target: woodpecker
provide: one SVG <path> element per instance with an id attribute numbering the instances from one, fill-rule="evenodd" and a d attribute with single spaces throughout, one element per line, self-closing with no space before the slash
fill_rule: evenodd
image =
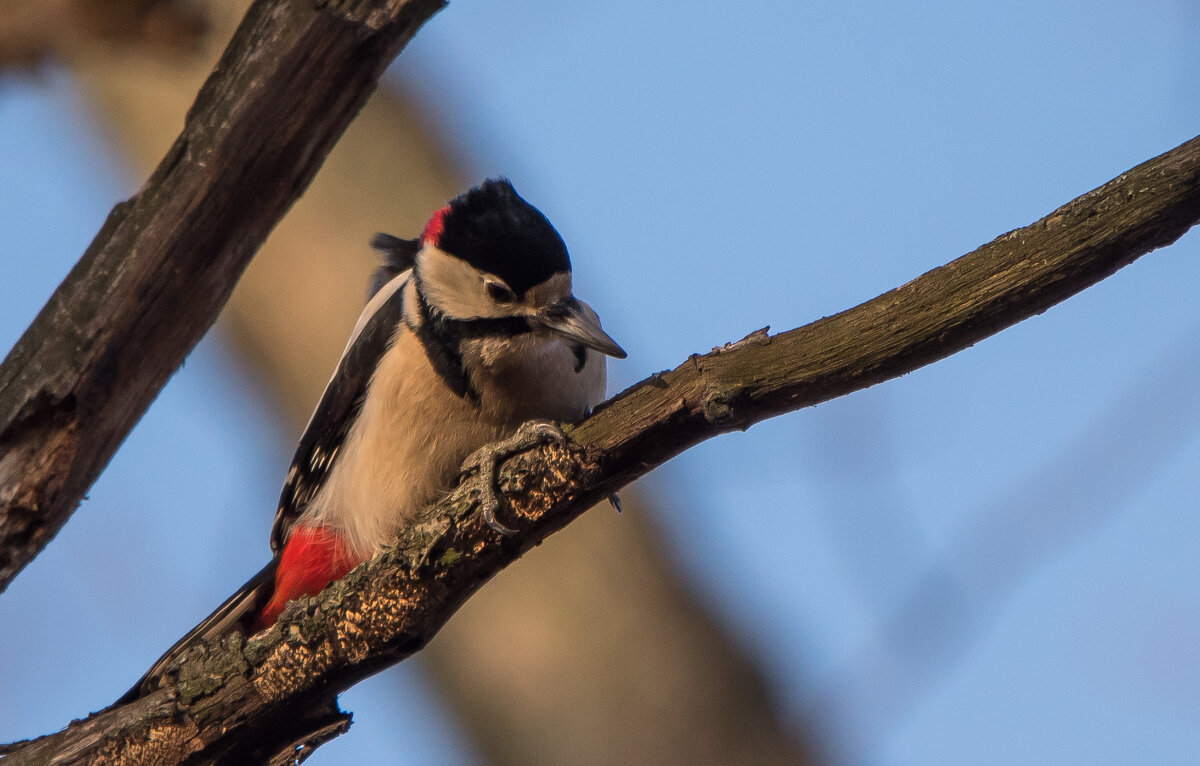
<path id="1" fill-rule="evenodd" d="M 200 639 L 214 639 L 236 629 L 250 635 L 273 624 L 289 600 L 314 594 L 381 550 L 415 514 L 448 492 L 464 461 L 483 447 L 518 431 L 535 438 L 548 427 L 517 428 L 528 421 L 578 421 L 604 398 L 607 356 L 625 359 L 625 351 L 603 330 L 595 312 L 572 294 L 571 265 L 564 241 L 543 214 L 519 196 L 507 179 L 489 179 L 433 213 L 419 238 L 411 241 L 379 233 L 370 242 L 385 258 L 370 282 L 366 307 L 301 438 L 284 484 L 271 533 L 272 561 L 161 658 L 122 700 L 131 700 L 156 688 L 164 666 Z M 496 531 L 509 532 L 495 517 L 494 495 L 484 491 L 484 517 Z M 495 476 L 479 476 L 490 488 Z"/>

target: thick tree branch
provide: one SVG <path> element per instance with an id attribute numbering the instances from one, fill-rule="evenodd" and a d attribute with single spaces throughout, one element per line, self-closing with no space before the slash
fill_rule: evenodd
<path id="1" fill-rule="evenodd" d="M 618 411 L 582 424 L 576 438 L 605 455 L 605 473 L 641 475 L 643 464 L 655 465 L 715 433 L 744 428 L 773 415 L 815 404 L 904 374 L 967 347 L 985 337 L 1042 311 L 1108 276 L 1145 253 L 1172 243 L 1200 219 L 1200 138 L 1195 138 L 1074 200 L 1034 224 L 1012 231 L 952 262 L 857 307 L 771 338 L 761 332 L 731 347 L 693 358 L 673 371 L 633 387 L 612 404 Z"/>
<path id="2" fill-rule="evenodd" d="M 517 455 L 505 463 L 499 482 L 511 504 L 505 523 L 520 528 L 512 537 L 499 537 L 477 518 L 471 490 L 461 487 L 426 513 L 422 522 L 402 532 L 397 546 L 359 568 L 315 598 L 293 603 L 273 628 L 248 640 L 237 634 L 187 654 L 167 687 L 126 707 L 109 709 L 13 752 L 8 763 L 30 763 L 49 753 L 71 753 L 70 764 L 102 753 L 105 763 L 160 762 L 219 763 L 286 753 L 295 742 L 317 743 L 339 730 L 335 695 L 359 680 L 419 650 L 473 591 L 507 564 L 576 517 L 593 502 L 701 440 L 781 413 L 815 404 L 909 372 L 1039 312 L 1094 283 L 1151 250 L 1173 242 L 1200 219 L 1200 137 L 1138 167 L 1042 219 L 858 307 L 771 338 L 764 330 L 652 377 L 621 394 L 572 431 L 569 450 L 552 445 Z"/>
<path id="3" fill-rule="evenodd" d="M 382 71 L 424 21 L 442 6 L 442 0 L 260 0 L 253 5 L 191 109 L 180 137 L 137 196 L 115 207 L 96 239 L 0 367 L 0 591 L 59 530 L 117 447 L 168 378 L 215 319 L 240 274 L 272 226 L 307 185 L 335 141 L 373 89 Z"/>

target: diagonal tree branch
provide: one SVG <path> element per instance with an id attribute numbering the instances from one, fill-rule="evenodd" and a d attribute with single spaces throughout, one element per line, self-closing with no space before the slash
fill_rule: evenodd
<path id="1" fill-rule="evenodd" d="M 1200 141 L 1199 137 L 1132 170 L 1027 227 L 1008 233 L 971 253 L 853 309 L 773 337 L 764 330 L 650 378 L 624 392 L 570 432 L 569 448 L 550 445 L 513 456 L 502 468 L 500 484 L 511 504 L 505 523 L 520 528 L 512 537 L 498 537 L 477 517 L 471 490 L 462 486 L 401 534 L 398 544 L 313 598 L 293 603 L 273 628 L 247 640 L 238 633 L 189 653 L 171 673 L 169 686 L 129 705 L 105 710 L 56 734 L 11 749 L 7 763 L 33 763 L 56 752 L 69 764 L 100 756 L 106 763 L 159 762 L 230 763 L 286 756 L 298 742 L 310 748 L 342 730 L 335 695 L 365 677 L 419 650 L 471 593 L 496 572 L 579 515 L 590 504 L 701 440 L 895 377 L 964 348 L 1099 281 L 1148 251 L 1172 243 L 1200 219 Z"/>
<path id="2" fill-rule="evenodd" d="M 0 591 L 60 529 L 116 449 L 170 375 L 213 322 L 246 264 L 277 220 L 309 183 L 330 148 L 373 90 L 381 72 L 422 24 L 443 5 L 442 0 L 259 0 L 251 8 L 192 107 L 182 133 L 142 190 L 132 199 L 116 206 L 90 247 L 0 367 Z"/>

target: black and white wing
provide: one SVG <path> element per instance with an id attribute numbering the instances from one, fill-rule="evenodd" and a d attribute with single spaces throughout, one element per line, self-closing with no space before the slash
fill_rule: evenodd
<path id="1" fill-rule="evenodd" d="M 271 548 L 278 555 L 296 518 L 314 495 L 336 460 L 339 448 L 360 408 L 373 372 L 402 321 L 403 313 L 403 286 L 407 280 L 406 268 L 395 272 L 395 267 L 413 261 L 407 254 L 410 243 L 392 238 L 397 243 L 379 243 L 380 234 L 371 243 L 381 250 L 387 244 L 386 263 L 375 276 L 394 270 L 390 280 L 372 290 L 372 296 L 300 441 L 283 489 L 272 532 Z M 279 560 L 277 555 L 272 561 L 204 620 L 173 645 L 118 702 L 128 702 L 153 691 L 164 668 L 199 639 L 214 639 L 237 627 L 248 631 L 247 621 L 258 613 L 271 596 Z"/>
<path id="2" fill-rule="evenodd" d="M 408 277 L 403 271 L 377 291 L 369 302 L 301 438 L 283 487 L 271 534 L 271 551 L 279 553 L 294 521 L 316 494 L 338 457 L 339 450 L 360 410 L 372 375 L 403 319 L 403 286 Z"/>
<path id="3" fill-rule="evenodd" d="M 214 612 L 193 628 L 166 651 L 130 690 L 117 700 L 117 704 L 125 704 L 148 694 L 155 690 L 166 667 L 200 639 L 213 640 L 238 627 L 246 633 L 250 633 L 248 624 L 269 600 L 273 591 L 275 573 L 280 560 L 276 557 L 266 566 L 217 608 Z"/>

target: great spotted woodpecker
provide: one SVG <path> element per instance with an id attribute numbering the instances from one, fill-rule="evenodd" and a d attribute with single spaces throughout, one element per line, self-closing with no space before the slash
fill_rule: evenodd
<path id="1" fill-rule="evenodd" d="M 130 700 L 155 688 L 166 665 L 198 640 L 215 638 L 236 629 L 249 634 L 273 625 L 289 600 L 315 594 L 393 540 L 399 527 L 449 490 L 465 458 L 531 420 L 576 421 L 604 398 L 606 355 L 624 359 L 626 353 L 604 332 L 592 308 L 573 296 L 570 260 L 562 239 L 544 215 L 519 196 L 507 180 L 494 178 L 465 193 L 434 214 L 416 241 L 377 234 L 371 244 L 386 256 L 372 281 L 369 298 L 333 375 L 302 436 L 284 484 L 271 535 L 272 561 L 212 614 L 172 647 L 125 697 Z M 495 517 L 495 502 L 484 502 L 485 519 L 500 532 L 508 531 Z"/>

